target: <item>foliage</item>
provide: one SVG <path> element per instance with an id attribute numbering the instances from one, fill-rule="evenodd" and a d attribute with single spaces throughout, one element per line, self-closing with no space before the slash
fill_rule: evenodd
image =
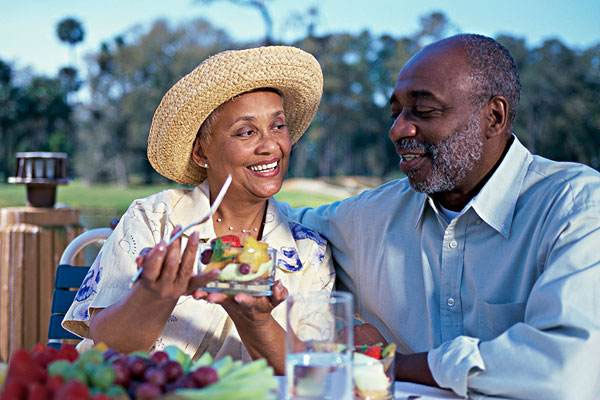
<path id="1" fill-rule="evenodd" d="M 165 182 L 152 169 L 146 159 L 146 140 L 154 110 L 169 87 L 207 57 L 224 49 L 250 47 L 258 44 L 234 42 L 226 32 L 199 18 L 176 26 L 161 19 L 146 29 L 135 27 L 107 41 L 94 53 L 88 55 L 85 82 L 73 67 L 63 68 L 56 78 L 32 75 L 26 71 L 14 71 L 8 63 L 0 62 L 0 175 L 13 174 L 14 152 L 20 150 L 59 150 L 68 152 L 75 167 L 75 175 L 87 182 L 116 182 L 123 186 L 133 183 Z M 418 30 L 407 36 L 374 35 L 367 31 L 356 34 L 338 33 L 315 35 L 317 9 L 310 9 L 306 37 L 291 43 L 314 54 L 325 71 L 324 93 L 318 113 L 308 132 L 293 149 L 289 175 L 306 177 L 348 175 L 392 176 L 397 173 L 397 157 L 387 137 L 390 122 L 387 102 L 398 71 L 411 55 L 430 42 L 457 32 L 458 28 L 439 12 L 422 16 Z M 579 161 L 600 170 L 600 103 L 597 99 L 600 88 L 600 43 L 585 49 L 570 48 L 556 38 L 531 47 L 521 38 L 501 34 L 497 39 L 511 51 L 519 67 L 523 89 L 514 129 L 519 138 L 534 152 L 553 159 Z M 79 89 L 83 83 L 88 87 L 89 99 L 80 104 L 73 104 L 68 94 Z M 268 0 L 227 0 L 240 5 L 263 8 L 268 15 Z M 218 0 L 196 0 L 196 3 L 208 4 Z"/>
<path id="2" fill-rule="evenodd" d="M 182 76 L 188 73 L 204 59 L 223 49 L 234 45 L 224 32 L 213 27 L 204 20 L 197 20 L 185 25 L 174 27 L 162 19 L 154 23 L 147 32 L 136 29 L 103 44 L 101 50 L 88 58 L 88 83 L 92 101 L 81 107 L 81 116 L 78 132 L 80 144 L 75 160 L 78 173 L 88 181 L 116 181 L 123 186 L 130 182 L 132 173 L 138 174 L 146 184 L 157 179 L 146 158 L 146 139 L 153 113 L 165 92 Z"/>
<path id="3" fill-rule="evenodd" d="M 77 19 L 73 18 L 65 18 L 60 21 L 57 25 L 56 32 L 58 37 L 61 41 L 66 43 L 71 46 L 73 46 L 84 40 L 85 32 L 81 23 Z"/>
<path id="4" fill-rule="evenodd" d="M 70 153 L 74 152 L 72 113 L 73 109 L 67 100 L 68 89 L 60 79 L 41 76 L 32 76 L 27 72 L 15 73 L 10 65 L 0 60 L 0 177 L 6 177 L 15 173 L 15 151 L 61 151 Z"/>

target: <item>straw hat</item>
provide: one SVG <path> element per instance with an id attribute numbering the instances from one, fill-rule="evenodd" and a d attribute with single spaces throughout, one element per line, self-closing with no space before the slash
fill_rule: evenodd
<path id="1" fill-rule="evenodd" d="M 323 80 L 320 65 L 312 55 L 300 49 L 288 46 L 269 46 L 242 50 L 223 51 L 207 59 L 192 71 L 177 82 L 164 96 L 155 112 L 149 132 L 147 152 L 148 158 L 154 169 L 162 175 L 174 181 L 185 184 L 198 184 L 206 178 L 206 170 L 195 164 L 191 157 L 194 141 L 200 126 L 214 109 L 237 95 L 259 88 L 276 88 L 282 95 L 288 128 L 293 144 L 299 139 L 308 127 L 316 112 L 322 92 Z"/>

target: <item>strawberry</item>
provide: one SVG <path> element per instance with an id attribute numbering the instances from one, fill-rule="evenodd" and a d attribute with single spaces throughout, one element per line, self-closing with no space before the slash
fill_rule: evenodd
<path id="1" fill-rule="evenodd" d="M 224 243 L 228 244 L 233 247 L 242 247 L 241 242 L 238 236 L 234 235 L 225 235 L 220 237 L 221 241 Z"/>
<path id="2" fill-rule="evenodd" d="M 53 394 L 57 392 L 63 384 L 64 382 L 64 378 L 58 375 L 53 375 L 55 376 L 49 376 L 47 380 L 46 386 L 51 394 Z"/>
<path id="3" fill-rule="evenodd" d="M 71 380 L 61 386 L 55 394 L 54 399 L 73 400 L 85 400 L 89 399 L 90 395 L 89 390 L 86 385 L 81 382 L 77 380 Z"/>
<path id="4" fill-rule="evenodd" d="M 45 386 L 40 383 L 36 382 L 31 382 L 27 387 L 28 393 L 27 400 L 44 400 L 48 399 L 49 395 L 48 390 Z"/>
<path id="5" fill-rule="evenodd" d="M 10 358 L 9 365 L 6 378 L 6 382 L 13 381 L 17 381 L 25 383 L 34 382 L 45 382 L 46 378 L 46 370 L 36 363 L 29 353 L 25 350 L 20 349 L 15 351 Z"/>
<path id="6" fill-rule="evenodd" d="M 379 360 L 381 357 L 382 350 L 380 346 L 371 346 L 363 353 L 366 355 Z"/>
<path id="7" fill-rule="evenodd" d="M 73 362 L 79 357 L 79 354 L 74 345 L 63 343 L 65 344 L 62 344 L 60 349 L 55 357 L 55 359 L 63 359 L 68 361 Z"/>

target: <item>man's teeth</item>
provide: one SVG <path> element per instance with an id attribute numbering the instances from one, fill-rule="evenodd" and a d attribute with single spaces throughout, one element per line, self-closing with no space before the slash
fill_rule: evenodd
<path id="1" fill-rule="evenodd" d="M 271 162 L 273 163 L 258 165 L 253 165 L 249 167 L 252 171 L 259 172 L 263 172 L 270 171 L 274 170 L 277 166 L 279 162 Z"/>
<path id="2" fill-rule="evenodd" d="M 403 161 L 410 161 L 420 157 L 420 155 L 408 154 L 404 154 L 406 155 L 402 155 L 401 157 Z"/>

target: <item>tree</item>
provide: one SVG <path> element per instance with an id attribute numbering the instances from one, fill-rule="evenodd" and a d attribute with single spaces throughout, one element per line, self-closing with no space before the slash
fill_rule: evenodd
<path id="1" fill-rule="evenodd" d="M 73 149 L 73 141 L 72 108 L 66 100 L 67 92 L 59 79 L 31 75 L 27 72 L 16 72 L 6 63 L 0 59 L 0 175 L 4 177 L 12 175 L 14 171 L 15 151 L 61 151 L 72 153 Z"/>
<path id="2" fill-rule="evenodd" d="M 164 20 L 157 21 L 146 31 L 137 27 L 103 44 L 97 53 L 88 57 L 88 83 L 91 99 L 82 109 L 78 133 L 80 146 L 75 162 L 78 173 L 89 182 L 115 181 L 123 185 L 139 180 L 148 183 L 156 180 L 158 176 L 149 164 L 146 157 L 146 140 L 153 114 L 165 92 L 180 78 L 209 56 L 234 45 L 224 32 L 215 28 L 204 20 L 200 19 L 182 25 L 172 26 Z"/>
<path id="3" fill-rule="evenodd" d="M 270 0 L 226 0 L 233 4 L 245 7 L 249 7 L 254 9 L 259 12 L 265 26 L 265 35 L 263 41 L 264 45 L 271 45 L 275 43 L 273 33 L 273 19 L 271 13 L 266 4 Z M 214 3 L 219 0 L 197 0 L 195 1 L 208 5 Z"/>
<path id="4" fill-rule="evenodd" d="M 75 55 L 74 50 L 76 45 L 84 40 L 85 36 L 85 32 L 83 26 L 77 19 L 70 17 L 62 19 L 57 25 L 56 33 L 60 41 L 65 43 L 70 46 L 71 50 L 71 64 L 75 65 Z"/>

